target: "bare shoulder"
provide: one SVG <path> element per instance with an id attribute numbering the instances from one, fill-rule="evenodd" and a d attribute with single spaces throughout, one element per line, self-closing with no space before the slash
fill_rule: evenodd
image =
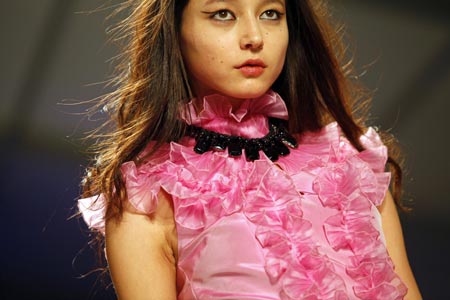
<path id="1" fill-rule="evenodd" d="M 383 231 L 386 241 L 386 245 L 390 256 L 394 263 L 396 272 L 407 286 L 408 288 L 408 293 L 405 298 L 408 300 L 420 300 L 422 298 L 415 279 L 408 260 L 401 226 L 397 210 L 394 201 L 390 192 L 388 192 L 382 204 L 378 208 L 381 215 Z"/>
<path id="2" fill-rule="evenodd" d="M 176 229 L 173 217 L 173 206 L 171 196 L 164 192 L 159 192 L 157 209 L 150 215 L 140 213 L 127 205 L 120 220 L 111 219 L 106 222 L 106 230 L 105 234 L 107 258 L 111 276 L 117 293 L 121 300 L 134 299 L 176 299 L 176 276 L 177 246 Z"/>
<path id="3" fill-rule="evenodd" d="M 173 252 L 175 258 L 177 261 L 178 255 L 177 234 L 175 221 L 174 214 L 174 209 L 172 197 L 165 191 L 162 188 L 158 195 L 158 204 L 154 213 L 149 216 L 155 223 L 159 224 L 163 228 L 165 235 L 166 240 L 169 244 Z"/>
<path id="4" fill-rule="evenodd" d="M 169 247 L 175 258 L 177 258 L 177 237 L 172 197 L 167 193 L 162 188 L 158 195 L 158 203 L 154 212 L 150 214 L 145 214 L 135 209 L 129 202 L 125 203 L 124 211 L 121 220 L 111 220 L 106 222 L 106 236 L 108 239 L 108 233 L 115 231 L 121 232 L 122 231 L 128 235 L 141 235 L 146 238 L 140 242 L 145 242 L 146 239 L 151 239 L 153 244 L 154 242 L 160 243 L 165 248 Z"/>

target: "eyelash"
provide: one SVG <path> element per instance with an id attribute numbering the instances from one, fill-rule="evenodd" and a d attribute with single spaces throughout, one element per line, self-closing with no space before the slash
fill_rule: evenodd
<path id="1" fill-rule="evenodd" d="M 220 9 L 222 10 L 216 10 L 218 11 L 207 13 L 211 16 L 209 18 L 214 20 L 221 21 L 230 21 L 235 19 L 236 18 L 234 14 L 229 10 L 225 9 Z M 275 18 L 261 18 L 264 20 L 279 20 L 284 14 L 276 10 L 272 9 L 264 11 L 261 15 L 262 16 L 268 13 L 273 13 L 275 14 Z M 231 16 L 231 19 L 228 18 L 226 19 L 218 17 L 219 15 L 224 13 L 227 14 L 227 17 Z"/>
<path id="2" fill-rule="evenodd" d="M 210 13 L 210 18 L 214 20 L 223 21 L 229 21 L 235 19 L 235 18 L 234 14 L 230 11 L 225 9 L 221 9 L 223 10 L 220 10 Z M 231 15 L 232 19 L 229 19 L 219 18 L 219 15 L 225 13 L 228 15 Z"/>
<path id="3" fill-rule="evenodd" d="M 282 16 L 283 14 L 280 12 L 276 10 L 272 9 L 264 11 L 262 15 L 263 15 L 269 12 L 275 14 L 275 18 L 265 18 L 268 20 L 279 20 Z"/>

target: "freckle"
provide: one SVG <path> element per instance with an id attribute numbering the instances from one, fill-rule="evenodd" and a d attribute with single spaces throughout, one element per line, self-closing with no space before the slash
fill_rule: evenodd
<path id="1" fill-rule="evenodd" d="M 220 62 L 222 65 L 224 63 L 222 59 Z"/>

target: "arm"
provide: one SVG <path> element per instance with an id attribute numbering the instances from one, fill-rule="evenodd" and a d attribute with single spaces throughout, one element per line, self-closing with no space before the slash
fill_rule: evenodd
<path id="1" fill-rule="evenodd" d="M 378 208 L 381 214 L 383 231 L 386 241 L 388 252 L 395 266 L 395 270 L 408 288 L 408 292 L 405 298 L 407 300 L 418 300 L 422 299 L 421 295 L 416 282 L 408 261 L 399 217 L 391 194 L 388 192 L 381 206 Z"/>
<path id="2" fill-rule="evenodd" d="M 158 206 L 153 214 L 149 215 L 138 214 L 133 208 L 129 207 L 124 210 L 122 221 L 110 220 L 106 222 L 106 246 L 107 258 L 111 276 L 119 300 L 156 300 L 160 299 L 175 300 L 177 296 L 176 289 L 176 233 L 171 198 L 165 193 L 160 193 Z"/>

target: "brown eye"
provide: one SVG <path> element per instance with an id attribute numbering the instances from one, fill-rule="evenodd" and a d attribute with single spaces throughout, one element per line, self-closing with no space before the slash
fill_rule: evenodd
<path id="1" fill-rule="evenodd" d="M 235 19 L 234 15 L 228 10 L 220 10 L 212 14 L 212 18 L 216 20 L 224 21 L 228 21 L 233 20 Z"/>
<path id="2" fill-rule="evenodd" d="M 276 20 L 280 19 L 280 13 L 278 11 L 272 10 L 268 10 L 264 12 L 263 13 L 260 18 L 262 19 L 271 20 Z"/>

